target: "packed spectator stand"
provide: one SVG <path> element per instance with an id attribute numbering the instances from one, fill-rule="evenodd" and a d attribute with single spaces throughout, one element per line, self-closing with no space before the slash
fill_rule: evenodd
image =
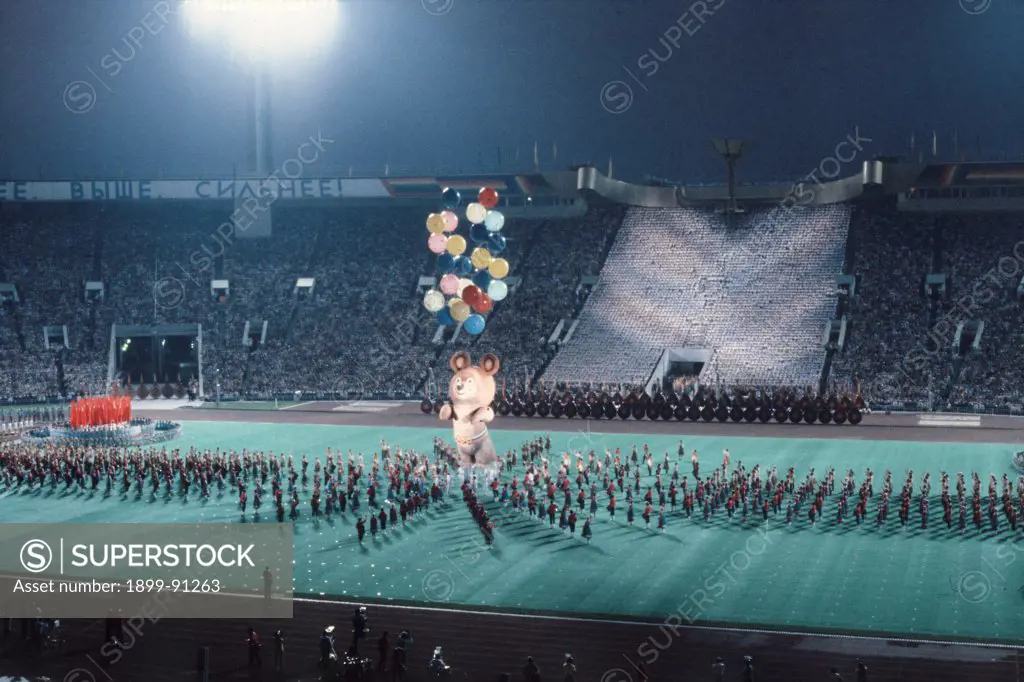
<path id="1" fill-rule="evenodd" d="M 868 394 L 875 389 L 875 399 L 905 409 L 1021 412 L 1024 400 L 1019 381 L 1019 368 L 1024 360 L 1024 336 L 1022 325 L 1021 275 L 1024 271 L 1024 215 L 1009 213 L 936 214 L 899 213 L 891 207 L 859 207 L 854 213 L 847 253 L 848 273 L 858 275 L 857 295 L 842 302 L 851 330 L 844 352 L 834 356 L 830 378 L 849 385 L 859 379 Z M 959 323 L 983 322 L 980 350 L 962 352 L 953 345 Z M 926 295 L 926 276 L 946 274 L 946 292 Z"/>
<path id="2" fill-rule="evenodd" d="M 845 387 L 860 385 L 867 399 L 899 409 L 1018 409 L 1022 401 L 1014 370 L 1024 362 L 1019 247 L 1024 218 L 1014 214 L 937 215 L 897 212 L 892 205 L 840 205 L 789 211 L 758 209 L 727 229 L 724 218 L 706 210 L 591 207 L 582 218 L 508 220 L 509 261 L 519 284 L 492 312 L 482 336 L 447 330 L 439 337 L 436 323 L 422 308 L 419 276 L 434 276 L 433 257 L 422 245 L 422 207 L 276 207 L 274 235 L 268 239 L 217 240 L 225 209 L 170 202 L 162 205 L 42 205 L 7 207 L 0 221 L 0 280 L 16 285 L 20 301 L 0 304 L 0 399 L 10 402 L 107 391 L 109 380 L 151 382 L 152 376 L 108 376 L 111 324 L 200 324 L 205 395 L 254 399 L 285 396 L 416 399 L 442 391 L 451 351 L 498 352 L 506 387 L 563 382 L 644 383 L 663 348 L 700 345 L 715 352 L 702 373 L 703 383 L 804 387 L 824 379 Z M 930 334 L 940 319 L 985 322 L 979 352 L 954 353 L 951 338 Z M 845 316 L 849 324 L 845 347 L 831 355 L 823 373 L 822 335 L 832 316 Z M 837 296 L 835 277 L 844 271 L 857 277 L 856 296 Z M 68 328 L 69 348 L 46 344 L 43 326 Z M 924 294 L 927 274 L 946 274 L 946 293 L 930 298 Z M 246 322 L 259 325 L 269 322 L 264 344 L 242 338 Z M 153 292 L 167 281 L 180 286 L 185 295 L 166 302 Z M 215 277 L 230 281 L 230 294 L 220 302 L 209 289 Z M 104 283 L 104 296 L 91 298 L 82 289 L 86 279 Z M 296 279 L 315 278 L 312 295 L 298 294 Z M 987 280 L 966 310 L 963 300 Z M 584 276 L 598 276 L 592 291 L 583 285 Z M 1008 276 L 990 276 L 1000 263 Z M 888 377 L 883 392 L 875 379 Z"/>
<path id="3" fill-rule="evenodd" d="M 589 300 L 575 336 L 553 361 L 545 376 L 560 381 L 586 376 L 602 382 L 629 380 L 643 384 L 666 347 L 706 348 L 713 353 L 703 372 L 727 385 L 805 386 L 817 384 L 825 355 L 820 342 L 824 320 L 835 311 L 836 275 L 841 265 L 849 218 L 847 206 L 839 205 L 791 212 L 765 208 L 735 221 L 705 209 L 630 209 L 598 286 Z"/>
<path id="4" fill-rule="evenodd" d="M 420 209 L 365 208 L 336 210 L 285 208 L 274 214 L 279 227 L 271 239 L 220 243 L 212 237 L 224 216 L 215 211 L 183 205 L 162 206 L 76 206 L 52 210 L 30 207 L 4 219 L 1 242 L 0 280 L 16 284 L 22 301 L 3 304 L 0 331 L 0 397 L 10 400 L 105 391 L 107 384 L 110 325 L 201 322 L 206 394 L 226 397 L 267 397 L 295 392 L 366 397 L 421 397 L 428 369 L 445 363 L 414 287 L 419 275 L 433 275 L 433 258 L 409 232 L 424 220 Z M 608 235 L 618 222 L 617 209 L 605 210 L 573 221 L 511 221 L 510 258 L 523 286 L 491 315 L 491 327 L 476 342 L 505 350 L 509 369 L 536 370 L 547 337 L 559 316 L 572 311 L 580 273 L 597 273 L 602 241 L 593 238 L 595 228 Z M 68 325 L 70 349 L 44 349 L 42 326 Z M 253 348 L 242 341 L 245 322 L 269 321 L 266 344 Z M 185 295 L 169 305 L 153 292 L 167 281 L 184 287 Z M 90 279 L 105 282 L 106 294 L 101 300 L 85 301 L 81 282 Z M 209 293 L 209 281 L 217 277 L 230 281 L 230 294 L 222 304 Z M 298 277 L 315 277 L 314 295 L 299 301 L 294 287 Z M 136 385 L 152 377 L 122 377 Z M 464 332 L 453 344 L 470 344 Z"/>

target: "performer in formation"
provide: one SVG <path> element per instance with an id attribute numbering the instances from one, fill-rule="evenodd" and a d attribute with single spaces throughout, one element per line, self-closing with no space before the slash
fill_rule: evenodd
<path id="1" fill-rule="evenodd" d="M 178 497 L 222 498 L 234 490 L 240 514 L 259 522 L 269 496 L 278 521 L 352 515 L 361 541 L 368 528 L 373 536 L 397 531 L 431 507 L 447 508 L 446 496 L 460 492 L 489 546 L 506 518 L 531 518 L 570 538 L 592 538 L 602 507 L 608 521 L 660 532 L 676 532 L 687 525 L 673 522 L 757 524 L 773 518 L 796 527 L 838 528 L 851 522 L 865 531 L 914 527 L 936 534 L 1016 533 L 1024 507 L 1024 476 L 987 475 L 987 487 L 980 473 L 939 473 L 939 495 L 933 499 L 931 475 L 907 471 L 898 494 L 889 469 L 878 479 L 870 468 L 860 477 L 851 469 L 841 476 L 832 467 L 820 475 L 814 468 L 799 478 L 794 467 L 781 471 L 774 466 L 749 468 L 740 460 L 726 464 L 701 477 L 698 452 L 692 450 L 689 475 L 666 453 L 657 460 L 648 446 L 633 447 L 627 456 L 619 450 L 553 453 L 550 437 L 537 437 L 495 459 L 493 474 L 486 484 L 463 471 L 463 451 L 435 438 L 431 454 L 402 449 L 381 441 L 379 451 L 369 454 L 327 451 L 324 460 L 267 451 L 177 450 L 66 443 L 57 448 L 33 443 L 8 443 L 0 446 L 0 488 L 7 490 L 50 488 L 83 494 L 157 500 Z M 626 518 L 615 513 L 622 504 Z"/>
<path id="2" fill-rule="evenodd" d="M 783 473 L 773 466 L 764 471 L 759 464 L 748 470 L 741 460 L 730 470 L 730 452 L 724 450 L 722 466 L 701 479 L 698 451 L 691 451 L 691 480 L 667 454 L 656 464 L 647 444 L 624 457 L 620 449 L 605 451 L 603 459 L 595 451 L 563 453 L 553 465 L 550 439 L 541 438 L 524 444 L 520 453 L 511 451 L 502 458 L 512 480 L 492 483 L 495 498 L 554 527 L 556 515 L 563 519 L 574 501 L 582 513 L 590 500 L 590 520 L 596 519 L 598 506 L 603 506 L 613 522 L 620 495 L 625 498 L 627 525 L 634 526 L 637 505 L 646 530 L 656 518 L 658 531 L 664 532 L 672 515 L 678 514 L 698 522 L 760 523 L 776 517 L 791 525 L 826 528 L 843 526 L 852 517 L 855 524 L 863 527 L 871 517 L 876 527 L 887 527 L 893 491 L 892 472 L 887 470 L 876 496 L 875 473 L 868 468 L 859 482 L 852 468 L 841 481 L 832 467 L 822 477 L 813 468 L 800 480 L 793 466 Z M 975 529 L 982 530 L 984 517 L 992 531 L 1000 529 L 1000 522 L 1016 533 L 1019 515 L 1024 514 L 1024 474 L 1014 482 L 1005 473 L 1000 481 L 990 475 L 987 497 L 981 497 L 981 476 L 972 472 L 972 494 L 968 499 L 964 474 L 958 473 L 955 503 L 949 491 L 949 473 L 941 472 L 941 503 L 947 531 L 966 530 L 966 505 L 971 505 Z M 902 528 L 917 523 L 923 531 L 930 527 L 931 474 L 925 473 L 916 486 L 914 471 L 908 471 L 899 498 L 898 517 Z M 680 443 L 678 451 L 681 457 L 686 448 Z M 916 522 L 911 514 L 916 507 Z"/>
<path id="3" fill-rule="evenodd" d="M 80 398 L 72 402 L 70 409 L 70 424 L 73 429 L 125 423 L 131 419 L 131 398 L 127 396 L 104 396 L 102 397 Z"/>
<path id="4" fill-rule="evenodd" d="M 264 494 L 272 496 L 278 522 L 303 517 L 303 499 L 308 500 L 310 517 L 352 514 L 365 526 L 363 493 L 372 522 L 384 532 L 404 524 L 434 503 L 442 504 L 454 470 L 450 454 L 435 443 L 435 457 L 391 447 L 382 441 L 380 453 L 373 453 L 368 466 L 363 455 L 335 453 L 328 449 L 324 464 L 317 457 L 310 477 L 309 460 L 304 454 L 297 466 L 294 456 L 270 452 L 192 450 L 145 449 L 66 444 L 57 450 L 34 444 L 6 444 L 0 448 L 0 487 L 5 490 L 51 488 L 73 493 L 143 499 L 148 489 L 150 502 L 177 497 L 186 500 L 197 492 L 200 499 L 223 498 L 227 491 L 236 490 L 238 508 L 243 518 L 251 512 L 253 521 L 260 521 Z"/>
<path id="5" fill-rule="evenodd" d="M 478 499 L 469 481 L 464 481 L 462 487 L 463 499 L 469 509 L 483 536 L 487 549 L 491 549 L 494 539 L 494 531 L 495 527 L 488 514 L 483 504 Z"/>

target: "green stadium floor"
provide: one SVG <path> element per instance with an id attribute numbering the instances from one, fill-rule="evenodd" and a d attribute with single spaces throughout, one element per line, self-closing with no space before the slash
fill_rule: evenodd
<path id="1" fill-rule="evenodd" d="M 620 496 L 615 522 L 609 521 L 603 494 L 590 546 L 530 518 L 488 507 L 498 528 L 494 550 L 484 551 L 482 537 L 459 495 L 446 507 L 434 507 L 397 531 L 358 546 L 352 513 L 313 524 L 307 503 L 296 526 L 295 592 L 519 611 L 594 614 L 747 627 L 1011 642 L 1024 642 L 1024 542 L 1001 522 L 1000 532 L 946 531 L 938 498 L 932 501 L 929 528 L 922 531 L 914 504 L 909 528 L 900 530 L 894 509 L 884 530 L 871 521 L 858 528 L 851 518 L 835 526 L 835 497 L 826 501 L 824 519 L 812 528 L 804 516 L 787 527 L 782 516 L 744 524 L 721 513 L 710 521 L 673 514 L 665 534 L 644 529 L 638 513 L 635 527 L 626 526 L 624 497 Z M 719 463 L 723 447 L 730 448 L 733 463 L 796 468 L 799 479 L 813 466 L 821 478 L 832 465 L 839 481 L 852 466 L 861 481 L 866 466 L 876 471 L 876 494 L 885 469 L 892 469 L 895 489 L 901 488 L 907 469 L 914 469 L 917 484 L 926 470 L 933 476 L 933 496 L 938 497 L 940 472 L 979 471 L 986 491 L 988 474 L 1012 473 L 1008 445 L 686 436 L 686 450 L 699 449 L 705 469 Z M 328 449 L 372 453 L 385 436 L 390 444 L 430 452 L 434 435 L 450 437 L 450 430 L 277 424 L 185 422 L 182 438 L 167 445 L 180 448 L 260 449 L 319 457 Z M 78 495 L 0 492 L 4 521 L 141 522 L 240 521 L 234 492 L 228 489 L 222 497 L 173 501 Z M 626 455 L 634 444 L 649 443 L 658 460 L 667 450 L 675 462 L 679 438 L 652 436 L 552 433 L 553 449 L 621 448 Z M 536 433 L 493 431 L 498 451 L 516 447 Z M 689 473 L 689 456 L 679 464 L 681 473 Z"/>

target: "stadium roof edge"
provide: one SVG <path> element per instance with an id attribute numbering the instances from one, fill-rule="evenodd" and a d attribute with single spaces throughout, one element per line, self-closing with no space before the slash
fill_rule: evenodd
<path id="1" fill-rule="evenodd" d="M 570 201 L 583 197 L 593 201 L 652 207 L 704 206 L 729 200 L 726 186 L 701 185 L 657 186 L 629 183 L 607 177 L 591 166 L 579 166 L 568 170 L 536 173 L 451 176 L 354 178 L 332 177 L 277 179 L 271 182 L 257 178 L 191 179 L 117 179 L 36 181 L 0 180 L 0 202 L 85 202 L 165 200 L 241 201 L 271 194 L 282 200 L 342 200 L 369 203 L 377 201 L 434 201 L 446 186 L 468 193 L 485 186 L 497 189 L 502 196 L 517 204 L 536 197 Z M 858 174 L 821 182 L 825 169 L 792 182 L 737 185 L 736 200 L 748 204 L 771 204 L 793 199 L 800 205 L 825 205 L 854 200 L 869 187 L 888 195 L 898 195 L 915 188 L 1024 186 L 1024 163 L 992 162 L 913 164 L 891 159 L 864 161 Z"/>

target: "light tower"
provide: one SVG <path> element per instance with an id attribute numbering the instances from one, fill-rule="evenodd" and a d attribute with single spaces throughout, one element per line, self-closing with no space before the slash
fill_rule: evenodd
<path id="1" fill-rule="evenodd" d="M 247 126 L 249 142 L 249 160 L 247 171 L 260 179 L 268 177 L 274 170 L 271 136 L 271 64 L 288 63 L 288 57 L 309 55 L 329 42 L 336 32 L 339 11 L 338 0 L 184 0 L 183 14 L 192 37 L 228 42 L 232 55 L 246 60 L 251 81 L 250 95 L 251 103 L 247 115 Z"/>
<path id="2" fill-rule="evenodd" d="M 712 141 L 716 150 L 724 159 L 727 166 L 728 200 L 721 212 L 728 214 L 737 214 L 745 212 L 738 205 L 735 194 L 735 167 L 744 150 L 750 144 L 746 140 L 735 138 L 714 138 Z"/>
<path id="3" fill-rule="evenodd" d="M 237 58 L 245 63 L 250 83 L 246 119 L 248 158 L 243 178 L 264 182 L 277 170 L 273 159 L 271 129 L 272 99 L 271 95 L 272 65 L 296 66 L 288 57 L 308 57 L 331 41 L 338 27 L 339 0 L 184 0 L 181 14 L 191 37 L 207 40 L 216 45 L 228 44 L 230 52 L 222 56 Z M 271 206 L 266 206 L 248 227 L 233 234 L 238 239 L 269 238 L 273 231 L 273 214 Z M 214 382 L 218 406 L 220 402 L 221 384 L 217 367 Z M 240 191 L 235 198 L 235 210 L 245 209 L 243 196 Z M 199 366 L 200 395 L 204 395 L 204 380 L 201 360 Z M 225 338 L 218 333 L 217 344 L 225 343 Z M 200 335 L 200 359 L 203 354 Z"/>
<path id="4" fill-rule="evenodd" d="M 273 150 L 271 132 L 271 105 L 270 82 L 268 65 L 264 62 L 253 63 L 252 80 L 252 105 L 250 110 L 252 142 L 250 169 L 256 173 L 260 178 L 267 178 L 274 170 Z"/>

